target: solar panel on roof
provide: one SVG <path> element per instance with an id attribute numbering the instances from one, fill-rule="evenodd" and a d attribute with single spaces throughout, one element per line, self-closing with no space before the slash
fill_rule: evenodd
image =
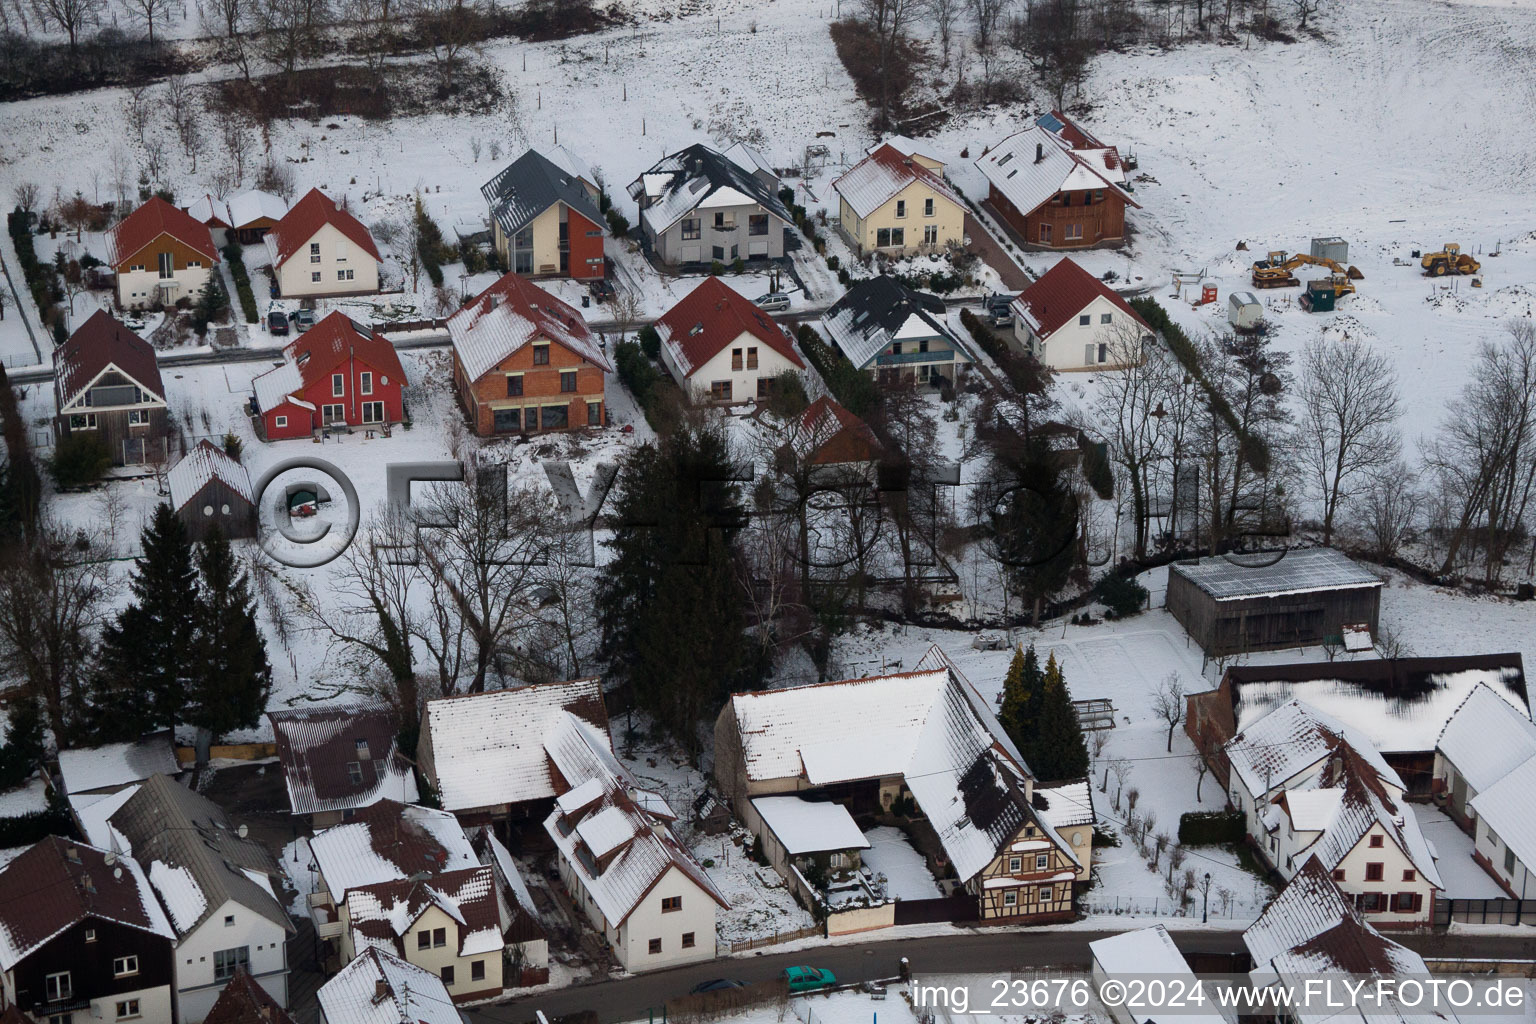
<path id="1" fill-rule="evenodd" d="M 1065 127 L 1064 123 L 1056 118 L 1053 114 L 1046 113 L 1041 115 L 1037 119 L 1036 124 L 1054 133 L 1058 133 Z"/>

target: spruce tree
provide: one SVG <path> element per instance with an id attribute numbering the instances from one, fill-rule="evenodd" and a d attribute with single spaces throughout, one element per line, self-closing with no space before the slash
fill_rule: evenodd
<path id="1" fill-rule="evenodd" d="M 1005 730 L 1027 761 L 1037 733 L 1041 696 L 1042 676 L 1035 647 L 1031 644 L 1026 650 L 1022 645 L 1017 648 L 1004 683 L 1004 699 L 999 718 Z"/>
<path id="2" fill-rule="evenodd" d="M 1081 728 L 1062 672 L 1052 653 L 1049 657 L 1042 678 L 1039 713 L 1036 723 L 1035 739 L 1028 757 L 1031 768 L 1039 780 L 1046 781 L 1076 779 L 1086 777 L 1089 767 L 1089 757 Z"/>
<path id="3" fill-rule="evenodd" d="M 698 749 L 698 722 L 709 717 L 732 689 L 755 686 L 757 662 L 748 655 L 752 646 L 746 641 L 747 605 L 735 570 L 736 534 L 742 521 L 739 488 L 732 483 L 729 439 L 717 424 L 685 424 L 655 443 L 635 449 L 620 468 L 615 520 L 620 523 L 609 543 L 614 553 L 598 583 L 596 605 L 603 638 L 601 653 L 627 675 L 636 703 L 689 750 Z"/>
<path id="4" fill-rule="evenodd" d="M 233 730 L 257 726 L 265 709 L 271 686 L 271 673 L 263 638 L 257 625 L 247 580 L 221 530 L 214 524 L 198 547 L 197 558 L 201 584 L 197 605 L 196 628 L 192 641 L 193 665 L 183 722 L 206 732 L 216 739 Z"/>
<path id="5" fill-rule="evenodd" d="M 181 720 L 192 656 L 191 642 L 197 620 L 197 575 L 187 531 L 168 504 L 161 503 L 141 536 L 142 556 L 137 560 L 129 585 L 133 600 L 106 628 L 81 725 L 82 734 L 95 742 L 128 741 L 156 728 L 174 727 Z"/>
<path id="6" fill-rule="evenodd" d="M 42 764 L 46 753 L 42 711 L 40 704 L 35 698 L 26 697 L 12 703 L 5 742 L 0 747 L 0 789 L 9 789 L 27 780 Z"/>

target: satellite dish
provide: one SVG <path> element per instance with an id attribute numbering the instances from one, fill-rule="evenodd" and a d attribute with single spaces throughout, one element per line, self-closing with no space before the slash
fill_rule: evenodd
<path id="1" fill-rule="evenodd" d="M 123 872 L 121 866 L 114 868 L 113 874 L 114 878 L 120 880 L 122 877 Z"/>
<path id="2" fill-rule="evenodd" d="M 106 866 L 113 866 L 116 862 L 116 854 L 108 850 L 105 854 L 103 859 Z"/>
<path id="3" fill-rule="evenodd" d="M 248 826 L 242 823 L 242 824 L 238 826 L 237 833 L 240 839 L 244 839 L 248 836 Z"/>

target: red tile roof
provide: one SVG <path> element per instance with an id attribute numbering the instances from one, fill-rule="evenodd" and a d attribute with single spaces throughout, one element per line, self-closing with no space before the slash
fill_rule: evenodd
<path id="1" fill-rule="evenodd" d="M 1075 149 L 1091 149 L 1110 148 L 1080 126 L 1059 110 L 1051 110 L 1051 116 L 1061 123 L 1062 127 L 1057 134 L 1064 139 Z"/>
<path id="2" fill-rule="evenodd" d="M 809 405 L 802 416 L 801 454 L 814 464 L 832 464 L 833 456 L 827 450 L 831 443 L 846 434 L 867 450 L 870 458 L 878 457 L 883 448 L 873 431 L 866 423 L 829 396 L 821 396 Z"/>
<path id="3" fill-rule="evenodd" d="M 285 356 L 297 365 L 305 389 L 329 376 L 336 367 L 352 356 L 390 379 L 378 383 L 405 383 L 406 376 L 393 345 L 381 335 L 361 326 L 340 312 L 333 312 L 284 348 Z"/>
<path id="4" fill-rule="evenodd" d="M 208 227 L 159 197 L 152 197 L 121 222 L 107 236 L 108 263 L 118 269 L 162 234 L 167 234 L 199 252 L 213 262 L 217 262 L 219 257 Z"/>
<path id="5" fill-rule="evenodd" d="M 271 995 L 244 970 L 239 970 L 231 981 L 227 984 L 204 1020 L 204 1024 L 293 1024 L 293 1019 Z"/>
<path id="6" fill-rule="evenodd" d="M 1035 332 L 1042 339 L 1047 338 L 1068 322 L 1080 314 L 1081 310 L 1098 297 L 1105 298 L 1145 328 L 1146 324 L 1121 296 L 1069 258 L 1064 258 L 1021 293 L 1017 302 L 1025 306 L 1036 322 Z"/>
<path id="7" fill-rule="evenodd" d="M 68 404 L 110 365 L 115 366 L 143 389 L 163 399 L 164 389 L 153 347 L 105 311 L 99 310 L 82 323 L 68 339 L 54 351 L 55 374 L 61 404 Z"/>
<path id="8" fill-rule="evenodd" d="M 709 277 L 655 323 L 664 343 L 673 347 L 687 373 L 691 373 L 745 333 L 749 333 L 788 359 L 794 366 L 803 368 L 804 364 L 785 333 L 763 310 L 715 277 Z"/>
<path id="9" fill-rule="evenodd" d="M 313 189 L 297 202 L 269 232 L 277 254 L 275 265 L 280 266 L 301 247 L 307 244 L 324 225 L 330 224 L 377 260 L 382 258 L 367 228 L 350 213 L 317 189 Z"/>

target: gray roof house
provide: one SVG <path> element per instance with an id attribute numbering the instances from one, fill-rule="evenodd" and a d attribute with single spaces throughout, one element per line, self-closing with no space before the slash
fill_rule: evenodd
<path id="1" fill-rule="evenodd" d="M 511 270 L 524 274 L 562 272 L 574 277 L 602 276 L 601 247 L 605 218 L 599 209 L 597 188 L 583 173 L 584 166 L 570 153 L 562 149 L 555 160 L 531 148 L 480 188 L 489 206 L 494 244 Z M 594 247 L 581 244 L 595 236 L 597 263 L 592 274 L 569 258 L 572 238 L 578 241 L 577 249 Z"/>
<path id="2" fill-rule="evenodd" d="M 944 303 L 935 296 L 909 289 L 890 276 L 882 275 L 857 283 L 825 315 L 823 324 L 833 343 L 855 367 L 875 373 L 882 383 L 938 382 L 955 379 L 956 374 L 976 359 L 967 341 L 948 328 Z"/>
<path id="3" fill-rule="evenodd" d="M 247 971 L 279 1004 L 287 1005 L 286 939 L 296 931 L 276 893 L 280 880 L 277 864 L 260 844 L 245 837 L 219 806 L 168 777 L 160 774 L 149 776 L 107 822 L 113 851 L 132 856 L 142 865 L 176 932 L 175 981 L 178 1020 L 200 1022 L 209 1012 L 224 986 L 241 970 Z"/>
<path id="4" fill-rule="evenodd" d="M 792 218 L 787 208 L 762 176 L 742 166 L 737 160 L 700 143 L 663 158 L 631 183 L 627 192 L 638 205 L 645 244 L 665 263 L 672 265 L 777 258 L 784 256 L 785 231 Z"/>

